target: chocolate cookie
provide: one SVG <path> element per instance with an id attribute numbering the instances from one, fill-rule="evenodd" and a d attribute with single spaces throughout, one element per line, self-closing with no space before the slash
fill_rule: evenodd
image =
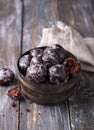
<path id="1" fill-rule="evenodd" d="M 27 55 L 24 55 L 24 56 L 20 58 L 19 63 L 19 68 L 22 73 L 22 74 L 26 75 L 25 74 L 30 63 L 31 57 L 28 53 Z"/>
<path id="2" fill-rule="evenodd" d="M 81 70 L 81 68 L 80 64 L 76 58 L 69 57 L 69 59 L 68 57 L 65 61 L 66 63 L 66 67 L 70 68 L 69 69 L 70 74 L 73 75 L 77 73 Z"/>
<path id="3" fill-rule="evenodd" d="M 56 84 L 63 83 L 67 81 L 69 77 L 69 72 L 67 68 L 62 65 L 58 64 L 49 68 L 49 79 L 50 83 Z"/>
<path id="4" fill-rule="evenodd" d="M 29 80 L 37 82 L 44 82 L 47 75 L 47 69 L 45 65 L 43 64 L 37 64 L 33 65 L 33 64 L 29 67 L 28 68 L 26 74 L 26 78 Z"/>
<path id="5" fill-rule="evenodd" d="M 32 57 L 30 64 L 30 65 L 34 64 L 38 64 L 42 63 L 42 57 L 40 56 L 36 56 L 38 57 Z"/>
<path id="6" fill-rule="evenodd" d="M 44 50 L 42 58 L 44 64 L 48 66 L 49 67 L 55 65 L 59 63 L 59 59 L 57 54 L 55 50 L 53 48 L 49 47 L 48 47 Z"/>
<path id="7" fill-rule="evenodd" d="M 66 52 L 64 48 L 58 44 L 54 44 L 50 47 L 52 47 L 52 50 L 53 48 L 55 52 L 56 50 L 60 63 L 62 63 L 62 60 L 63 62 L 66 56 Z"/>
<path id="8" fill-rule="evenodd" d="M 42 56 L 43 52 L 43 50 L 41 49 L 39 49 L 35 48 L 37 49 L 32 49 L 30 52 L 31 56 L 33 57 Z"/>
<path id="9" fill-rule="evenodd" d="M 15 77 L 13 71 L 9 70 L 11 69 L 5 68 L 0 68 L 0 85 L 4 86 L 9 85 L 10 85 L 12 82 L 13 84 L 14 78 Z"/>

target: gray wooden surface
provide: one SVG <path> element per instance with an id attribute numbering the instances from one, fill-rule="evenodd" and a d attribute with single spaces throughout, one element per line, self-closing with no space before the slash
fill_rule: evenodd
<path id="1" fill-rule="evenodd" d="M 94 37 L 94 1 L 92 0 L 40 0 L 0 0 L 0 66 L 8 67 L 12 69 L 17 76 L 17 71 L 16 62 L 19 55 L 29 49 L 38 45 L 41 39 L 41 35 L 43 27 L 48 27 L 55 23 L 56 21 L 60 20 L 73 27 L 79 31 L 84 37 L 91 36 L 89 37 Z M 20 101 L 16 102 L 17 104 L 16 108 L 12 108 L 11 105 L 12 100 L 6 95 L 8 89 L 16 85 L 5 87 L 0 86 L 0 130 L 94 130 L 94 74 L 90 73 L 82 72 L 82 80 L 79 87 L 71 98 L 63 103 L 62 105 L 52 106 L 46 106 L 38 105 L 27 100 Z M 25 111 L 26 108 L 30 109 L 30 113 Z M 17 109 L 20 112 L 16 112 Z"/>
<path id="2" fill-rule="evenodd" d="M 17 59 L 20 54 L 20 50 L 21 42 L 20 44 L 21 34 L 21 4 L 19 0 L 7 0 L 7 4 L 6 1 L 0 0 L 0 67 L 8 67 L 14 71 L 17 76 L 17 70 L 16 63 Z M 18 130 L 19 120 L 18 122 L 19 113 L 16 112 L 16 109 L 19 109 L 19 102 L 17 102 L 17 106 L 14 110 L 11 106 L 11 99 L 8 98 L 7 94 L 7 90 L 13 86 L 4 87 L 0 86 L 0 130 Z M 16 82 L 15 83 L 16 85 Z"/>

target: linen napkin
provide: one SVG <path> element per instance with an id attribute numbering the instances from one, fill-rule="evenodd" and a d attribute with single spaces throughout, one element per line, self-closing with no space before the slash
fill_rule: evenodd
<path id="1" fill-rule="evenodd" d="M 81 64 L 81 69 L 85 71 L 94 72 L 94 38 L 83 38 L 78 31 L 62 22 L 58 21 L 56 24 L 49 28 L 44 28 L 42 32 L 42 38 L 40 43 L 39 46 L 46 46 L 54 44 L 59 44 L 65 48 L 67 50 L 72 53 L 77 57 Z"/>

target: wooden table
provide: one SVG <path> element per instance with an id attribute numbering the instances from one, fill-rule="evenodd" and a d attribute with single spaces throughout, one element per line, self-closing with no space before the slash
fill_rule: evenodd
<path id="1" fill-rule="evenodd" d="M 17 77 L 17 67 L 16 65 L 17 59 L 21 54 L 29 49 L 38 45 L 41 39 L 42 28 L 50 26 L 59 20 L 63 21 L 67 24 L 74 27 L 76 29 L 85 37 L 88 36 L 94 37 L 94 0 L 0 0 L 0 67 L 5 66 L 3 67 L 8 67 L 14 71 Z M 14 108 L 10 106 L 12 101 L 7 95 L 7 90 L 11 87 L 15 86 L 17 83 L 16 81 L 14 85 L 6 87 L 0 87 L 0 130 L 94 130 L 94 74 L 90 73 L 82 72 L 84 82 L 82 82 L 78 89 L 72 97 L 61 105 L 53 106 L 46 106 L 38 105 L 34 103 L 30 104 L 30 102 L 26 100 L 22 101 L 16 101 L 17 106 Z M 25 111 L 26 108 L 30 109 L 30 113 Z"/>

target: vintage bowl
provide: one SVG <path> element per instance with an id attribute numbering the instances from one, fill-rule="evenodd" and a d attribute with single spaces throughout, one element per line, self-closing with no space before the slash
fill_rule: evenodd
<path id="1" fill-rule="evenodd" d="M 26 54 L 27 54 L 31 51 L 30 50 L 28 51 L 23 54 L 22 54 L 18 60 L 17 64 L 19 73 L 19 79 L 21 86 L 23 94 L 29 99 L 38 104 L 49 105 L 59 104 L 63 102 L 63 101 L 67 99 L 72 95 L 73 95 L 74 92 L 76 87 L 78 87 L 79 81 L 79 73 L 75 75 L 75 76 L 65 83 L 56 84 L 44 83 L 38 83 L 31 81 L 27 80 L 20 71 L 19 67 L 18 63 L 19 65 L 19 59 L 23 56 Z M 68 52 L 67 51 L 67 56 L 73 57 L 77 58 L 74 55 Z M 44 47 L 38 47 L 44 49 L 46 48 Z"/>

